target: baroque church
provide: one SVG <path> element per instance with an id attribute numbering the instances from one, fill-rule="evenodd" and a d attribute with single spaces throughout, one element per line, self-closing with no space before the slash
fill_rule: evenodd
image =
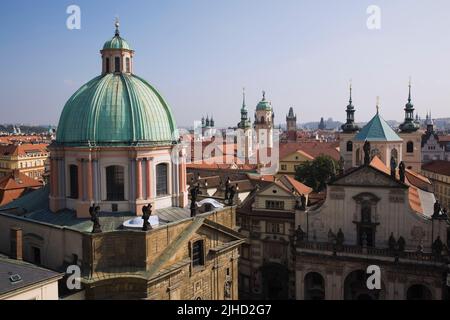
<path id="1" fill-rule="evenodd" d="M 351 88 L 346 122 L 342 127 L 340 146 L 342 173 L 327 185 L 325 202 L 297 211 L 295 240 L 296 252 L 296 299 L 368 300 L 379 299 L 400 300 L 449 299 L 449 292 L 445 280 L 449 271 L 447 267 L 448 259 L 449 222 L 447 212 L 435 199 L 431 182 L 414 169 L 420 168 L 420 129 L 414 118 L 414 108 L 411 102 L 411 86 L 409 86 L 408 102 L 405 107 L 405 120 L 397 134 L 380 115 L 378 104 L 375 116 L 361 129 L 355 123 L 355 109 L 353 105 Z M 367 268 L 372 265 L 379 266 L 381 273 L 381 289 L 370 289 L 366 284 L 368 277 Z"/>
<path id="2" fill-rule="evenodd" d="M 235 230 L 235 207 L 222 205 L 200 209 L 194 189 L 188 187 L 186 176 L 186 153 L 179 140 L 176 122 L 170 107 L 159 92 L 145 80 L 135 74 L 134 50 L 121 35 L 117 21 L 114 36 L 105 43 L 101 51 L 101 74 L 85 84 L 68 100 L 61 114 L 55 141 L 50 145 L 50 184 L 15 201 L 0 209 L 0 252 L 64 273 L 69 265 L 81 269 L 81 290 L 62 290 L 64 296 L 78 299 L 237 299 L 237 269 L 238 249 L 243 240 Z M 190 191 L 191 201 L 187 198 Z"/>
<path id="3" fill-rule="evenodd" d="M 363 146 L 365 141 L 369 141 L 372 147 L 371 152 L 371 157 L 378 156 L 385 164 L 389 169 L 391 165 L 391 159 L 394 159 L 397 166 L 402 162 L 405 164 L 406 168 L 418 172 L 421 170 L 422 159 L 421 154 L 422 132 L 419 124 L 414 117 L 414 107 L 411 96 L 411 83 L 409 87 L 408 101 L 404 108 L 405 114 L 404 122 L 400 126 L 398 132 L 395 132 L 380 115 L 378 101 L 376 114 L 361 130 L 355 122 L 355 109 L 352 98 L 352 88 L 350 85 L 350 94 L 349 103 L 346 109 L 347 116 L 346 121 L 342 126 L 342 131 L 340 134 L 340 145 L 341 161 L 344 169 L 347 170 L 351 168 L 361 166 L 363 159 Z"/>

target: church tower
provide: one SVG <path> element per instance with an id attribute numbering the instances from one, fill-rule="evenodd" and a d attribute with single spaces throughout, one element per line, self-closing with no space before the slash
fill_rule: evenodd
<path id="1" fill-rule="evenodd" d="M 297 118 L 293 111 L 293 109 L 294 108 L 290 107 L 289 112 L 286 118 L 287 132 L 287 137 L 288 141 L 296 141 L 297 139 Z"/>
<path id="2" fill-rule="evenodd" d="M 241 119 L 238 125 L 238 135 L 237 133 L 238 141 L 237 150 L 239 158 L 243 158 L 246 160 L 252 156 L 252 149 L 253 145 L 252 142 L 253 138 L 252 133 L 251 122 L 248 117 L 248 111 L 246 106 L 245 93 L 245 89 L 243 89 L 243 99 L 242 106 L 240 111 L 241 115 Z"/>
<path id="3" fill-rule="evenodd" d="M 270 102 L 266 100 L 265 91 L 263 91 L 263 95 L 262 99 L 258 104 L 256 108 L 255 117 L 255 121 L 254 125 L 255 131 L 257 137 L 257 141 L 260 147 L 265 148 L 263 147 L 273 148 L 273 127 L 274 115 L 272 107 Z"/>
<path id="4" fill-rule="evenodd" d="M 421 140 L 423 132 L 420 131 L 420 125 L 415 121 L 414 114 L 414 106 L 411 101 L 412 101 L 411 94 L 411 80 L 409 83 L 409 88 L 408 101 L 404 108 L 405 114 L 405 118 L 403 123 L 399 127 L 399 135 L 403 140 L 403 153 L 402 157 L 405 164 L 407 168 L 419 172 L 421 169 L 422 160 L 421 162 Z"/>
<path id="5" fill-rule="evenodd" d="M 342 130 L 339 136 L 340 146 L 340 152 L 344 167 L 344 171 L 352 167 L 353 157 L 352 159 L 353 149 L 353 139 L 355 135 L 360 129 L 355 123 L 355 118 L 354 116 L 355 112 L 355 108 L 352 103 L 352 85 L 350 85 L 349 103 L 346 109 L 347 116 L 346 123 L 341 126 Z"/>

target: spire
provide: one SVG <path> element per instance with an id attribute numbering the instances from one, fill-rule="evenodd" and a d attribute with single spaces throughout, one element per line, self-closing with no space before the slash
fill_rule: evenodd
<path id="1" fill-rule="evenodd" d="M 347 106 L 346 110 L 347 116 L 346 123 L 341 126 L 342 129 L 344 133 L 353 133 L 359 130 L 359 127 L 355 124 L 354 117 L 355 109 L 352 103 L 352 80 L 350 80 L 349 87 L 349 103 Z"/>
<path id="2" fill-rule="evenodd" d="M 119 37 L 120 35 L 119 27 L 120 27 L 119 17 L 117 16 L 116 15 L 115 22 L 115 36 Z"/>
<path id="3" fill-rule="evenodd" d="M 246 100 L 245 87 L 243 87 L 243 99 L 242 108 L 245 109 L 246 105 Z"/>
<path id="4" fill-rule="evenodd" d="M 350 94 L 349 97 L 349 105 L 352 105 L 352 80 L 350 80 L 349 89 Z"/>
<path id="5" fill-rule="evenodd" d="M 262 91 L 263 99 L 261 100 L 265 101 L 265 96 L 266 92 L 264 90 Z"/>
<path id="6" fill-rule="evenodd" d="M 409 79 L 409 89 L 408 102 L 410 105 L 411 101 L 411 76 Z"/>
<path id="7" fill-rule="evenodd" d="M 399 127 L 401 132 L 407 133 L 411 133 L 417 131 L 420 127 L 419 122 L 415 121 L 414 110 L 414 106 L 412 102 L 411 92 L 412 86 L 411 81 L 411 77 L 409 78 L 408 89 L 408 101 L 404 108 L 405 114 L 405 118 L 403 123 Z"/>

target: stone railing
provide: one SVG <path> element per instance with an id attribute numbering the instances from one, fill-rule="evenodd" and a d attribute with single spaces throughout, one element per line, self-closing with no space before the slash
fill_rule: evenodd
<path id="1" fill-rule="evenodd" d="M 365 247 L 353 245 L 339 245 L 327 242 L 298 241 L 295 246 L 300 249 L 323 252 L 330 252 L 337 255 L 361 255 L 377 257 L 391 257 L 395 259 L 408 260 L 427 262 L 444 262 L 448 256 L 444 255 L 437 255 L 430 253 L 411 251 L 396 251 L 385 248 Z"/>

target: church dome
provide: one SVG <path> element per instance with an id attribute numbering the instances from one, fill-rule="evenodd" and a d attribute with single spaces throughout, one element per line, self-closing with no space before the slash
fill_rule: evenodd
<path id="1" fill-rule="evenodd" d="M 119 22 L 116 21 L 115 37 L 105 43 L 102 52 L 102 74 L 82 86 L 67 102 L 62 112 L 56 134 L 56 144 L 74 146 L 139 146 L 170 145 L 178 141 L 178 131 L 170 108 L 159 93 L 151 85 L 141 78 L 133 74 L 133 57 L 134 53 L 126 41 L 120 37 Z"/>
<path id="2" fill-rule="evenodd" d="M 171 144 L 178 139 L 177 127 L 171 111 L 169 107 L 159 93 L 149 84 L 144 80 L 134 75 L 125 73 L 107 73 L 92 80 L 83 86 L 69 99 L 64 108 L 59 122 L 56 139 L 56 143 L 73 146 L 82 145 L 166 145 Z"/>

